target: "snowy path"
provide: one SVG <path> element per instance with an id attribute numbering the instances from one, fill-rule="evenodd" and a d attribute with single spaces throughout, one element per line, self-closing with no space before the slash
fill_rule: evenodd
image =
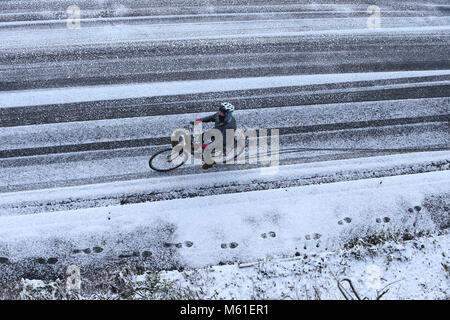
<path id="1" fill-rule="evenodd" d="M 118 262 L 124 259 L 146 260 L 157 269 L 180 266 L 189 267 L 200 267 L 221 262 L 236 261 L 248 262 L 270 255 L 281 255 L 292 256 L 298 251 L 311 253 L 337 249 L 341 244 L 354 238 L 378 232 L 388 227 L 392 230 L 410 228 L 413 222 L 417 231 L 432 231 L 436 225 L 426 203 L 431 195 L 439 195 L 447 192 L 450 184 L 450 171 L 439 172 L 318 185 L 259 191 L 129 205 L 86 209 L 34 215 L 0 216 L 0 254 L 3 280 L 11 274 L 61 274 L 68 265 L 75 264 L 81 267 L 83 272 L 107 262 Z M 407 209 L 420 206 L 422 211 L 418 217 Z M 217 203 L 221 203 L 219 211 Z"/>
<path id="2" fill-rule="evenodd" d="M 261 169 L 241 167 L 230 165 L 226 176 L 220 171 L 204 173 L 188 171 L 181 175 L 156 174 L 152 176 L 141 178 L 131 175 L 119 182 L 118 177 L 114 177 L 109 183 L 99 183 L 98 178 L 92 180 L 91 184 L 67 187 L 38 190 L 8 192 L 0 194 L 0 215 L 8 215 L 37 213 L 78 208 L 110 206 L 114 205 L 207 196 L 225 193 L 239 193 L 256 190 L 276 189 L 286 187 L 365 179 L 375 177 L 381 178 L 398 175 L 412 174 L 422 172 L 448 170 L 450 166 L 450 151 L 438 151 L 434 152 L 404 154 L 366 158 L 315 162 L 281 166 L 277 172 L 270 175 L 261 175 Z M 78 170 L 82 170 L 83 166 L 79 166 Z"/>
<path id="3" fill-rule="evenodd" d="M 149 157 L 157 148 L 146 147 L 107 151 L 68 153 L 67 155 L 41 156 L 34 157 L 23 160 L 15 158 L 2 160 L 1 164 L 3 168 L 0 174 L 0 192 L 43 188 L 50 188 L 54 186 L 67 186 L 81 184 L 91 184 L 110 181 L 116 181 L 140 178 L 151 178 L 198 173 L 203 173 L 199 165 L 187 165 L 173 172 L 163 174 L 155 172 L 149 169 L 148 164 Z M 356 149 L 374 149 L 421 148 L 427 149 L 433 147 L 448 148 L 447 143 L 450 137 L 447 124 L 438 122 L 416 125 L 383 127 L 383 130 L 370 128 L 342 131 L 289 134 L 280 138 L 281 150 L 307 148 L 348 148 L 357 150 L 344 152 L 339 150 L 326 152 L 322 151 L 307 151 L 300 153 L 290 153 L 280 155 L 281 165 L 286 159 L 293 163 L 309 162 L 322 154 L 322 160 L 339 159 L 340 156 L 355 157 L 366 156 L 368 152 L 360 152 Z M 245 169 L 248 165 L 218 165 L 208 172 L 223 172 L 228 170 Z M 172 188 L 179 188 L 175 180 Z M 375 156 L 383 151 L 375 151 Z M 16 180 L 20 175 L 20 181 Z"/>

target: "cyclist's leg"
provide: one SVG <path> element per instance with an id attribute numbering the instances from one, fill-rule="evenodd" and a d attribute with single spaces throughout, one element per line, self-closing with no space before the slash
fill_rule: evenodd
<path id="1" fill-rule="evenodd" d="M 209 150 L 204 150 L 207 148 L 208 144 L 203 144 L 202 146 L 203 152 L 203 156 L 204 162 L 202 166 L 203 169 L 208 169 L 212 167 L 215 163 L 213 159 L 212 158 L 211 151 Z"/>
<path id="2" fill-rule="evenodd" d="M 174 147 L 181 143 L 181 141 L 182 143 L 184 139 L 183 136 L 179 136 L 178 139 L 178 141 L 175 141 L 171 140 L 171 144 L 173 148 Z"/>

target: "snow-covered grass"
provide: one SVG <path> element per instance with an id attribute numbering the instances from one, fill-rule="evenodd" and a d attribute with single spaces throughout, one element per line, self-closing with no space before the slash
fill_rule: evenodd
<path id="1" fill-rule="evenodd" d="M 344 243 L 337 251 L 308 254 L 296 254 L 295 257 L 281 259 L 274 257 L 242 265 L 237 264 L 205 267 L 197 269 L 151 272 L 126 265 L 117 270 L 107 272 L 102 278 L 82 286 L 81 291 L 67 291 L 64 280 L 46 282 L 39 280 L 22 279 L 12 294 L 14 298 L 27 299 L 257 299 L 292 299 L 296 300 L 341 299 L 450 299 L 450 236 L 447 232 L 439 235 L 407 237 L 400 234 L 379 234 L 363 239 L 358 239 L 351 245 Z M 92 289 L 96 284 L 102 289 Z"/>
<path id="2" fill-rule="evenodd" d="M 349 249 L 341 249 L 335 252 L 311 254 L 299 254 L 297 258 L 278 261 L 276 259 L 259 261 L 245 269 L 236 265 L 217 266 L 180 272 L 176 271 L 164 272 L 161 278 L 177 282 L 181 289 L 189 288 L 192 292 L 198 292 L 202 299 L 345 299 L 338 287 L 338 281 L 348 292 L 353 293 L 341 280 L 350 279 L 360 298 L 366 297 L 372 299 L 379 297 L 385 287 L 390 290 L 382 297 L 386 299 L 450 299 L 450 236 L 446 235 L 405 241 L 400 240 L 371 245 L 362 242 Z M 346 296 L 356 298 L 355 294 Z"/>

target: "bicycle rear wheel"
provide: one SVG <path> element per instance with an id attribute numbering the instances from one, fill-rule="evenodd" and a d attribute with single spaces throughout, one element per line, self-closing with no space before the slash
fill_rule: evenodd
<path id="1" fill-rule="evenodd" d="M 173 152 L 173 148 L 169 148 L 160 151 L 156 153 L 150 158 L 149 163 L 150 168 L 156 171 L 165 172 L 173 170 L 179 167 L 185 163 L 188 159 L 188 154 L 182 151 L 178 153 Z"/>

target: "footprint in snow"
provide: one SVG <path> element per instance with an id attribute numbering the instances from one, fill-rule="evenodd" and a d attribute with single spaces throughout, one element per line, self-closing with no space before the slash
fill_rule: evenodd
<path id="1" fill-rule="evenodd" d="M 145 258 L 150 258 L 148 257 L 152 256 L 152 252 L 148 251 L 143 251 L 142 253 L 142 257 Z"/>
<path id="2" fill-rule="evenodd" d="M 233 249 L 237 247 L 238 245 L 239 244 L 235 242 L 231 242 L 229 245 L 229 248 Z M 224 249 L 228 248 L 228 244 L 224 243 L 222 243 L 221 246 L 222 249 Z"/>
<path id="3" fill-rule="evenodd" d="M 100 247 L 94 247 L 93 250 L 95 253 L 101 253 L 104 249 Z"/>
<path id="4" fill-rule="evenodd" d="M 414 206 L 414 208 L 408 208 L 408 212 L 413 213 L 415 212 L 413 211 L 419 212 L 423 209 L 422 208 L 421 206 Z"/>
<path id="5" fill-rule="evenodd" d="M 276 237 L 276 233 L 272 231 L 269 231 L 271 232 L 261 234 L 261 237 L 265 239 L 268 237 L 268 236 L 273 238 Z"/>
<path id="6" fill-rule="evenodd" d="M 130 258 L 136 258 L 140 256 L 145 259 L 150 257 L 152 256 L 152 252 L 147 250 L 145 252 L 144 250 L 141 254 L 137 251 L 131 252 L 126 252 L 119 255 L 120 260 L 121 259 Z"/>
<path id="7" fill-rule="evenodd" d="M 167 243 L 167 242 L 163 244 L 164 247 L 169 248 L 175 246 L 177 248 L 182 248 L 183 246 L 183 244 L 181 243 Z M 193 246 L 193 242 L 191 241 L 185 241 L 184 244 L 188 248 Z"/>
<path id="8" fill-rule="evenodd" d="M 351 223 L 352 219 L 348 217 L 347 217 L 343 219 L 346 223 Z M 342 225 L 345 223 L 341 220 L 340 219 L 337 223 L 340 225 Z"/>
<path id="9" fill-rule="evenodd" d="M 120 260 L 121 259 L 126 258 L 137 257 L 139 256 L 139 252 L 135 251 L 131 253 L 129 252 L 123 253 L 119 255 Z"/>
<path id="10" fill-rule="evenodd" d="M 323 236 L 319 233 L 314 233 L 313 236 L 309 235 L 310 234 L 306 235 L 305 234 L 305 239 L 307 240 L 311 240 L 312 238 L 316 240 L 320 239 Z"/>
<path id="11" fill-rule="evenodd" d="M 90 254 L 93 250 L 94 253 L 100 253 L 105 250 L 102 247 L 99 246 L 93 247 L 91 251 L 91 248 L 81 249 L 74 249 L 71 253 L 78 254 L 82 252 L 86 254 Z"/>

